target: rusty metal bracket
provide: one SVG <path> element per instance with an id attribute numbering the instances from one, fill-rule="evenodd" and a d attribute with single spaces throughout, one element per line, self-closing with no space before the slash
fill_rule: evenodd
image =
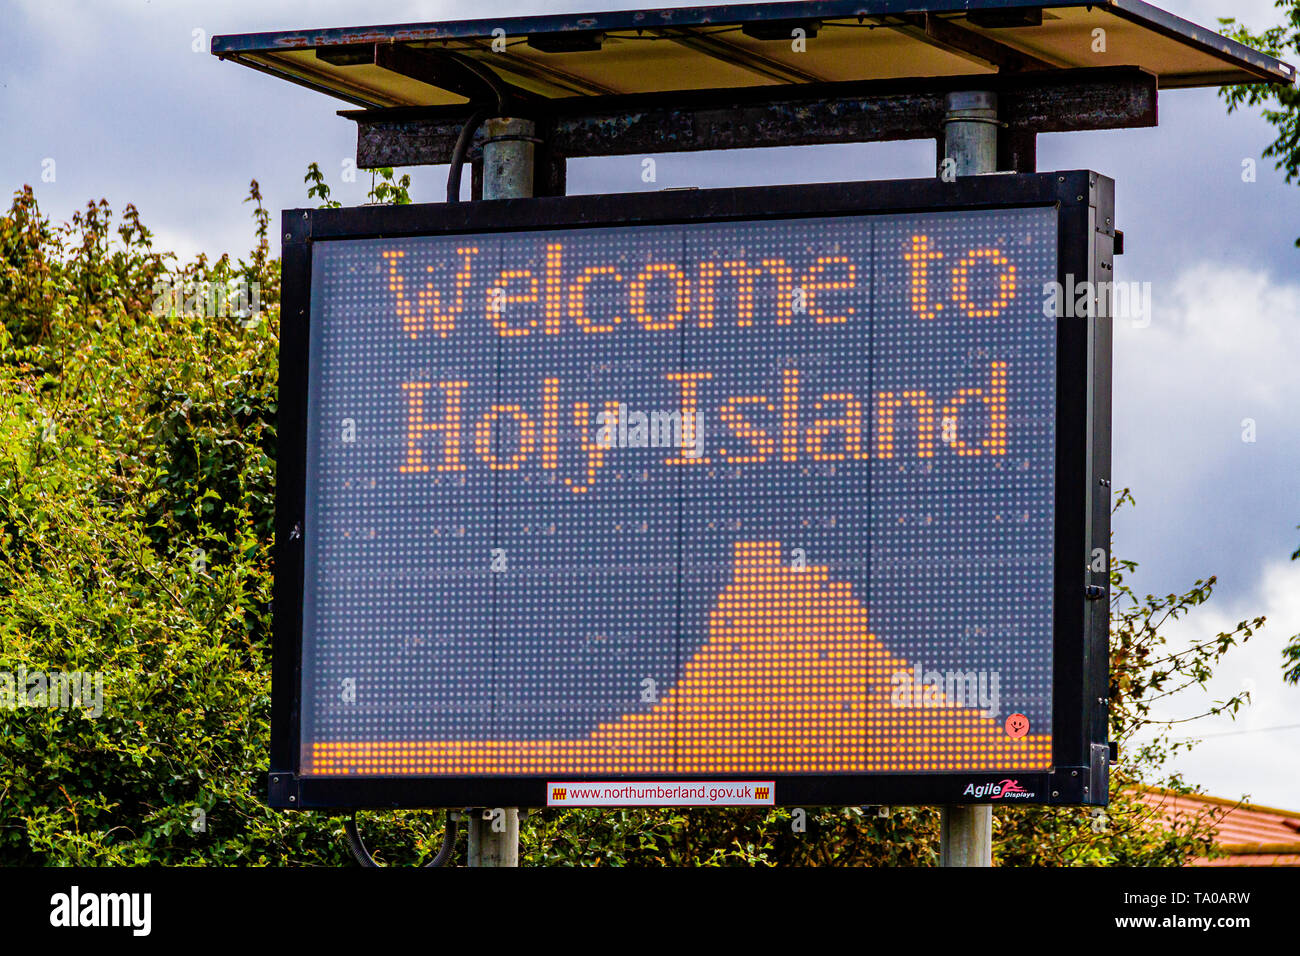
<path id="1" fill-rule="evenodd" d="M 1033 139 L 1037 133 L 1153 126 L 1157 123 L 1157 84 L 1154 75 L 1130 66 L 1098 69 L 978 75 L 906 81 L 864 81 L 654 94 L 556 98 L 538 103 L 539 132 L 556 158 L 651 154 L 705 150 L 936 138 L 942 135 L 945 94 L 955 90 L 988 89 L 998 93 L 1005 137 L 1015 148 L 1001 168 L 1032 169 Z M 358 123 L 357 163 L 362 168 L 447 163 L 469 110 L 465 105 L 341 112 Z"/>

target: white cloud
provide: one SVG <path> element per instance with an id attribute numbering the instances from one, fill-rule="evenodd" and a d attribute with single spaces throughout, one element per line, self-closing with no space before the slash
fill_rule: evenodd
<path id="1" fill-rule="evenodd" d="M 1152 321 L 1145 329 L 1127 320 L 1116 321 L 1113 434 L 1113 485 L 1135 489 L 1139 507 L 1121 512 L 1116 521 L 1116 551 L 1143 564 L 1141 587 L 1163 593 L 1188 586 L 1195 577 L 1218 573 L 1227 597 L 1234 601 L 1254 590 L 1265 563 L 1288 556 L 1294 548 L 1300 516 L 1300 448 L 1300 378 L 1294 374 L 1295 356 L 1300 355 L 1300 285 L 1278 281 L 1266 271 L 1206 261 L 1185 268 L 1168 281 L 1154 280 Z"/>
<path id="2" fill-rule="evenodd" d="M 1300 346 L 1300 285 L 1278 282 L 1266 271 L 1222 265 L 1208 259 L 1181 272 L 1169 283 L 1156 285 L 1152 292 L 1154 316 L 1149 327 L 1141 328 L 1132 320 L 1116 320 L 1116 365 L 1123 371 L 1138 377 L 1155 392 L 1208 402 L 1223 400 L 1225 405 L 1261 411 L 1279 411 L 1300 408 L 1300 379 L 1291 374 Z"/>

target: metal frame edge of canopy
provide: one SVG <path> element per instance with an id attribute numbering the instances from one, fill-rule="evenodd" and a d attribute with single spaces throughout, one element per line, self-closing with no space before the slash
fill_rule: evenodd
<path id="1" fill-rule="evenodd" d="M 386 46 L 421 49 L 429 61 L 438 50 L 451 49 L 474 58 L 498 56 L 500 65 L 521 71 L 554 95 L 594 95 L 655 90 L 611 88 L 568 66 L 584 55 L 589 66 L 607 39 L 666 40 L 681 63 L 723 62 L 746 74 L 749 82 L 730 85 L 815 82 L 818 77 L 818 42 L 842 27 L 866 27 L 858 36 L 884 29 L 902 54 L 885 75 L 848 76 L 852 79 L 903 79 L 937 75 L 918 62 L 922 55 L 941 51 L 996 72 L 1106 65 L 1137 66 L 1157 75 L 1162 87 L 1222 85 L 1228 83 L 1295 83 L 1295 67 L 1139 0 L 1060 0 L 1038 4 L 1006 0 L 799 0 L 793 2 L 529 16 L 215 36 L 210 47 L 213 54 L 327 93 L 364 108 L 426 105 L 395 92 L 392 84 L 350 81 L 355 66 L 378 66 L 365 47 Z M 1059 46 L 1051 54 L 1023 38 L 1048 38 L 1094 24 L 1140 31 L 1132 54 L 1139 62 L 1066 62 Z M 804 28 L 807 43 L 795 66 L 789 56 L 779 60 L 774 53 L 793 28 Z M 1164 42 L 1163 55 L 1179 52 L 1181 60 L 1156 67 L 1152 48 Z M 388 63 L 381 79 L 404 83 L 413 77 Z M 493 51 L 492 40 L 505 38 L 510 47 Z M 307 61 L 306 53 L 315 53 L 318 63 Z M 1073 38 L 1070 49 L 1084 55 Z M 839 61 L 837 70 L 855 70 Z"/>

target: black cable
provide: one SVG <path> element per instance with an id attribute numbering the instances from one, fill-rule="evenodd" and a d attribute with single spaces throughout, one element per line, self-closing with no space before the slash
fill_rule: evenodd
<path id="1" fill-rule="evenodd" d="M 449 811 L 447 816 L 442 845 L 431 861 L 423 866 L 427 867 L 442 867 L 447 865 L 454 851 L 458 832 L 457 818 Z M 345 834 L 354 856 L 363 868 L 377 868 L 381 866 L 371 856 L 363 843 L 356 824 L 356 812 L 345 823 Z"/>
<path id="2" fill-rule="evenodd" d="M 482 79 L 491 91 L 495 98 L 498 115 L 505 115 L 509 112 L 507 107 L 508 93 L 495 73 L 469 57 L 453 53 L 452 58 L 463 65 L 469 71 Z"/>
<path id="3" fill-rule="evenodd" d="M 460 202 L 460 192 L 463 166 L 475 132 L 493 112 L 489 107 L 481 107 L 472 114 L 460 132 L 453 150 L 447 184 L 447 203 L 456 203 Z"/>
<path id="4" fill-rule="evenodd" d="M 454 51 L 445 51 L 444 56 L 466 69 L 485 83 L 495 96 L 498 115 L 507 115 L 507 105 L 508 93 L 500 79 L 491 69 L 484 66 L 472 58 Z"/>

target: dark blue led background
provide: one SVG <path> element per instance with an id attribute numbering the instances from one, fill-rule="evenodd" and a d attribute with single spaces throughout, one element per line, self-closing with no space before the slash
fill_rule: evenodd
<path id="1" fill-rule="evenodd" d="M 732 578 L 736 541 L 776 541 L 791 562 L 829 568 L 868 608 L 871 631 L 893 655 L 929 669 L 996 672 L 1000 679 L 999 720 L 1019 711 L 1042 733 L 1051 725 L 1056 320 L 1043 316 L 1043 285 L 1056 280 L 1056 210 L 1025 209 L 315 242 L 313 252 L 301 742 L 578 739 L 606 723 L 656 708 L 707 638 L 708 614 Z M 599 413 L 611 402 L 644 413 L 679 411 L 685 374 L 693 384 L 704 428 L 701 461 L 674 465 L 682 448 L 607 447 L 593 481 L 587 471 Z M 446 382 L 460 383 L 460 471 L 437 471 L 449 460 L 442 433 L 416 430 L 414 442 L 426 471 L 412 472 L 412 384 L 422 385 L 424 424 L 446 417 Z M 999 368 L 1005 377 L 1006 447 L 990 447 L 990 413 Z M 861 403 L 857 445 L 842 424 L 825 426 L 817 460 L 807 435 L 818 421 L 843 422 L 853 399 Z M 477 426 L 493 405 L 518 409 L 533 431 L 505 412 L 487 426 L 487 455 L 476 443 Z M 891 455 L 883 458 L 881 396 L 894 396 Z M 585 287 L 580 317 L 567 293 L 578 274 L 595 269 Z M 917 250 L 931 254 L 925 298 L 917 299 Z M 728 400 L 732 414 L 767 438 L 743 437 L 721 414 Z M 629 287 L 648 268 L 641 319 Z M 505 462 L 532 442 L 518 469 L 492 471 L 487 461 Z M 712 309 L 706 303 L 701 263 L 714 263 Z M 849 281 L 853 287 L 813 290 L 810 281 Z M 548 422 L 555 458 L 546 468 Z M 459 274 L 463 308 L 453 316 Z"/>

